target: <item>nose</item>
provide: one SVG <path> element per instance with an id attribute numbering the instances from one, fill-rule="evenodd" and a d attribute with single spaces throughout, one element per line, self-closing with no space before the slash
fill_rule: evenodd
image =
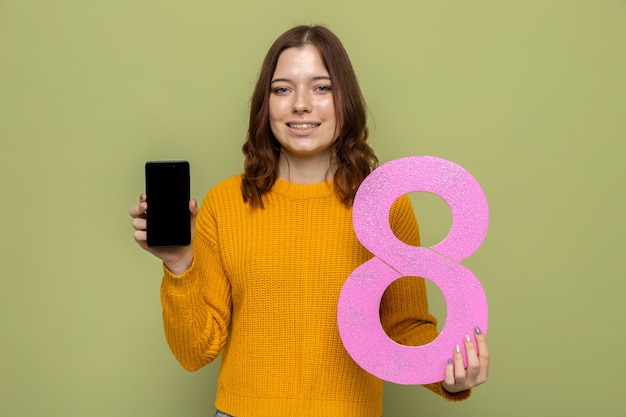
<path id="1" fill-rule="evenodd" d="M 299 93 L 295 94 L 294 98 L 293 109 L 293 113 L 299 114 L 306 113 L 310 113 L 312 109 L 311 99 L 304 91 Z"/>

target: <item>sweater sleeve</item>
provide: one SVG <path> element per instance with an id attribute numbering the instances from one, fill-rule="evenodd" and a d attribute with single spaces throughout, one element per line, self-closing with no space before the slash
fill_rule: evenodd
<path id="1" fill-rule="evenodd" d="M 202 206 L 196 222 L 192 246 L 194 254 L 194 258 L 191 268 L 180 276 L 174 276 L 164 265 L 164 275 L 161 287 L 161 298 L 163 313 L 163 320 L 166 339 L 174 355 L 183 367 L 190 371 L 194 371 L 209 363 L 217 357 L 226 342 L 231 313 L 231 290 L 229 281 L 222 267 L 217 239 L 217 226 L 208 195 Z"/>
<path id="2" fill-rule="evenodd" d="M 381 302 L 381 322 L 389 337 L 398 343 L 408 346 L 416 346 L 428 344 L 438 336 L 436 318 L 429 313 L 425 279 L 418 277 L 403 277 L 392 283 L 386 291 Z M 404 195 L 395 202 L 391 209 L 389 220 L 393 231 L 400 240 L 410 245 L 419 246 L 420 242 L 418 226 L 409 197 Z M 448 401 L 460 401 L 467 398 L 472 394 L 470 390 L 457 393 L 450 393 L 444 390 L 440 383 L 423 385 Z"/>

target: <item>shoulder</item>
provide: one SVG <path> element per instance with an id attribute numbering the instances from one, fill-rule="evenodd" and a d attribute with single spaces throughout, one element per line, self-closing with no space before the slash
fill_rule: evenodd
<path id="1" fill-rule="evenodd" d="M 209 190 L 205 196 L 203 205 L 212 206 L 215 208 L 227 206 L 232 206 L 236 204 L 243 204 L 243 199 L 241 189 L 241 185 L 242 177 L 240 173 L 231 177 L 222 180 L 216 184 Z"/>
<path id="2" fill-rule="evenodd" d="M 226 191 L 234 189 L 240 190 L 242 179 L 242 175 L 241 173 L 222 180 L 215 185 L 209 192 L 216 190 L 219 191 Z"/>
<path id="3" fill-rule="evenodd" d="M 419 229 L 411 201 L 406 193 L 398 198 L 392 205 L 389 215 L 389 219 L 391 227 L 394 232 L 399 239 L 408 244 L 419 246 Z"/>
<path id="4" fill-rule="evenodd" d="M 413 217 L 414 215 L 412 204 L 407 194 L 404 194 L 397 199 L 392 205 L 390 211 L 390 218 L 398 216 L 406 216 Z"/>
<path id="5" fill-rule="evenodd" d="M 229 213 L 238 212 L 240 207 L 244 206 L 240 185 L 241 185 L 241 174 L 223 180 L 219 182 L 208 191 L 200 208 L 199 214 L 196 223 L 196 230 L 205 237 L 213 235 L 218 221 L 230 218 Z"/>
<path id="6" fill-rule="evenodd" d="M 225 194 L 229 194 L 238 193 L 241 195 L 241 190 L 242 174 L 238 174 L 231 177 L 222 180 L 215 185 L 209 190 L 207 194 L 207 198 L 221 195 Z"/>

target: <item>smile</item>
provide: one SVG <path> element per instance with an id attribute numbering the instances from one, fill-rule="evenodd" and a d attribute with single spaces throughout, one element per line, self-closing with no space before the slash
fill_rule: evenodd
<path id="1" fill-rule="evenodd" d="M 321 124 L 307 123 L 300 124 L 294 123 L 287 123 L 288 127 L 295 129 L 303 130 L 312 129 L 317 127 Z"/>

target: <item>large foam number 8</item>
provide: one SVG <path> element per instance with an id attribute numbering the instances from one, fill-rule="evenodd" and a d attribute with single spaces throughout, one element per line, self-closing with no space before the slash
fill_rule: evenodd
<path id="1" fill-rule="evenodd" d="M 358 240 L 375 256 L 354 270 L 345 283 L 340 294 L 338 308 L 338 326 L 343 343 L 352 358 L 365 370 L 383 379 L 400 384 L 426 384 L 443 380 L 447 361 L 457 344 L 461 344 L 464 336 L 472 333 L 476 326 L 487 332 L 487 303 L 484 291 L 479 281 L 471 271 L 459 263 L 474 252 L 482 243 L 488 229 L 488 204 L 480 185 L 464 168 L 444 159 L 425 156 L 416 156 L 394 160 L 380 166 L 365 179 L 355 197 L 353 208 L 353 224 Z M 384 292 L 389 285 L 403 276 L 417 276 L 429 279 L 439 287 L 446 301 L 447 311 L 445 324 L 439 336 L 427 345 L 412 347 L 401 345 L 389 339 L 381 325 L 379 307 Z M 446 238 L 432 248 L 414 247 L 398 240 L 391 229 L 388 216 L 392 204 L 399 196 L 414 191 L 430 192 L 441 197 L 450 207 L 452 218 L 451 228 Z"/>

